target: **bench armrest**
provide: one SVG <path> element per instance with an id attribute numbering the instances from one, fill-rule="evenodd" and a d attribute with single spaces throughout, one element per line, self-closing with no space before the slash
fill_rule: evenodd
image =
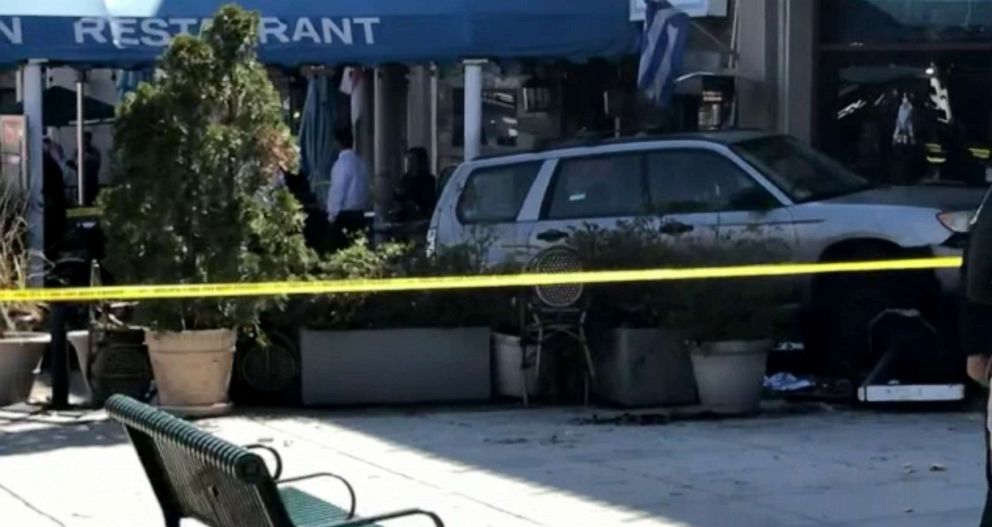
<path id="1" fill-rule="evenodd" d="M 273 480 L 277 480 L 281 477 L 283 469 L 283 464 L 282 459 L 278 451 L 273 448 L 266 445 L 258 444 L 253 444 L 242 447 L 247 450 L 255 450 L 260 449 L 268 452 L 274 457 L 276 464 L 275 472 L 271 475 Z"/>
<path id="2" fill-rule="evenodd" d="M 313 474 L 279 480 L 276 481 L 276 485 L 280 485 L 312 479 L 319 478 L 331 478 L 340 481 L 346 488 L 350 496 L 351 502 L 347 518 L 351 519 L 355 517 L 357 506 L 357 498 L 354 489 L 350 483 L 342 477 L 331 473 L 316 473 Z"/>
<path id="3" fill-rule="evenodd" d="M 417 515 L 428 517 L 433 523 L 435 527 L 444 527 L 444 523 L 439 516 L 432 512 L 419 509 L 408 509 L 356 520 L 335 524 L 334 527 L 356 527 L 372 525 L 377 522 L 390 520 Z"/>

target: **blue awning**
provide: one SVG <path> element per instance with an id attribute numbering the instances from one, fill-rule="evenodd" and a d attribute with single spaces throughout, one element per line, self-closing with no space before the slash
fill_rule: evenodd
<path id="1" fill-rule="evenodd" d="M 349 63 L 363 64 L 444 62 L 468 58 L 554 58 L 582 60 L 594 57 L 614 57 L 635 51 L 638 29 L 630 20 L 629 3 L 621 0 L 242 0 L 237 3 L 262 14 L 260 56 L 265 63 L 284 66 Z M 174 34 L 195 33 L 226 0 L 0 0 L 0 64 L 12 64 L 38 58 L 57 63 L 121 67 L 153 62 Z"/>

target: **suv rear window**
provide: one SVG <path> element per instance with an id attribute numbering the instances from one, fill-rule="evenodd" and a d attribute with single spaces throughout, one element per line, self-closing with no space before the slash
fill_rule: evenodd
<path id="1" fill-rule="evenodd" d="M 484 223 L 498 223 L 515 221 L 537 175 L 543 162 L 528 163 L 476 169 L 468 178 L 458 204 L 457 210 L 458 218 L 463 224 Z"/>
<path id="2" fill-rule="evenodd" d="M 643 176 L 643 154 L 633 153 L 567 159 L 561 161 L 551 190 L 550 199 L 545 203 L 544 219 L 556 220 L 629 216 L 643 214 L 646 210 Z"/>

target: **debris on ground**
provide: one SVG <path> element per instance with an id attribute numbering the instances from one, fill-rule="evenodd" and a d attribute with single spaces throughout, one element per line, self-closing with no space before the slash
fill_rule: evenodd
<path id="1" fill-rule="evenodd" d="M 642 426 L 652 426 L 667 425 L 680 422 L 719 421 L 737 419 L 741 416 L 718 414 L 699 406 L 678 407 L 631 410 L 604 415 L 600 414 L 594 414 L 587 418 L 573 419 L 572 424 L 583 425 Z M 785 418 L 791 416 L 812 414 L 835 410 L 830 405 L 822 403 L 797 403 L 775 400 L 764 402 L 760 414 L 761 418 Z"/>
<path id="2" fill-rule="evenodd" d="M 780 372 L 770 376 L 765 377 L 764 386 L 768 390 L 776 392 L 796 392 L 810 389 L 815 387 L 816 385 L 813 381 L 807 378 L 800 378 L 793 374 L 784 372 Z"/>
<path id="3" fill-rule="evenodd" d="M 510 438 L 492 439 L 488 438 L 483 441 L 486 443 L 506 445 L 511 445 L 527 443 L 529 441 L 524 438 Z"/>

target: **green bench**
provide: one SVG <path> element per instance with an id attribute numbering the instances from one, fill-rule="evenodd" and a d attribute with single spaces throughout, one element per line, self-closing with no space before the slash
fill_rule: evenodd
<path id="1" fill-rule="evenodd" d="M 355 517 L 356 499 L 353 488 L 341 476 L 325 473 L 281 480 L 282 462 L 276 451 L 264 445 L 236 446 L 202 431 L 182 420 L 123 395 L 114 395 L 105 403 L 108 415 L 123 426 L 136 451 L 163 511 L 166 527 L 178 527 L 184 518 L 194 519 L 213 527 L 333 527 L 372 526 L 379 522 L 410 516 L 422 516 L 432 521 L 435 526 L 443 527 L 443 523 L 435 513 L 417 509 L 410 509 L 364 518 Z M 286 484 L 320 477 L 333 478 L 343 483 L 352 499 L 347 511 Z M 265 450 L 274 455 L 276 461 L 275 476 L 271 476 L 263 459 L 251 450 Z"/>

